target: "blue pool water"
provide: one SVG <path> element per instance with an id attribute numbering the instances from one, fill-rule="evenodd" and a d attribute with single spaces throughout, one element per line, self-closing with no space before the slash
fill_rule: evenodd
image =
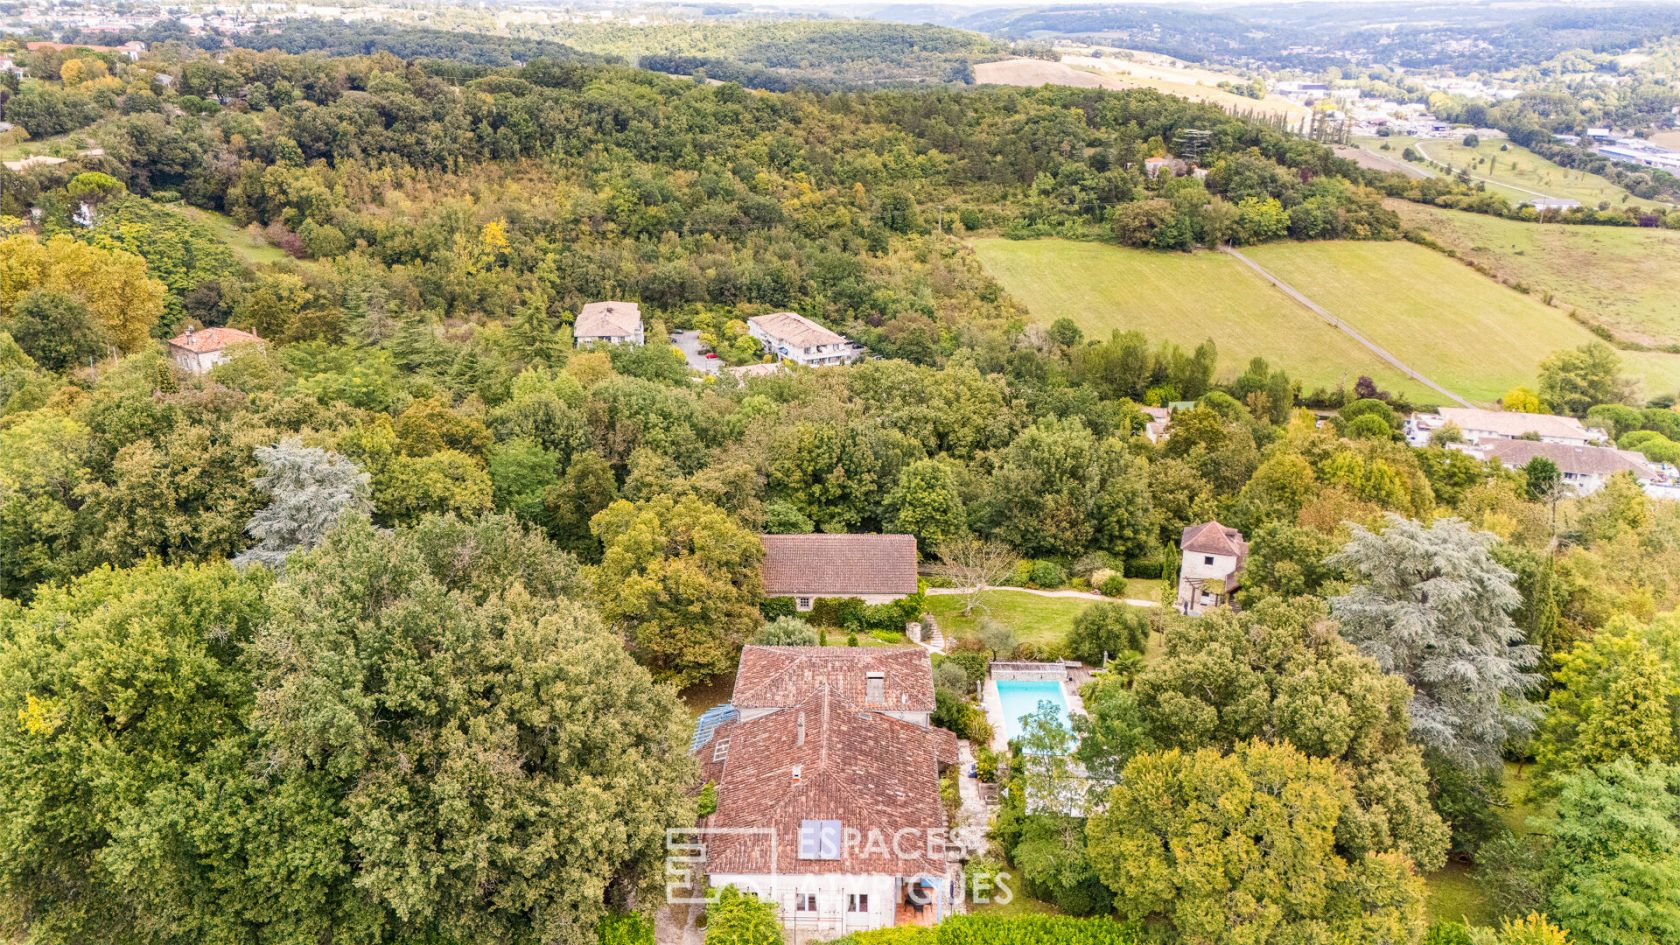
<path id="1" fill-rule="evenodd" d="M 1064 726 L 1071 730 L 1072 723 L 1062 683 L 1058 681 L 996 680 L 996 685 L 1005 719 L 1006 737 L 1012 741 L 1022 734 L 1022 718 L 1037 712 L 1041 701 L 1048 701 L 1056 706 Z"/>

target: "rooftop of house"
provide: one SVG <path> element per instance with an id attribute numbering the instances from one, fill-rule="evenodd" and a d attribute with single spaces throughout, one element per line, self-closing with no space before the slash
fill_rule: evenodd
<path id="1" fill-rule="evenodd" d="M 1500 436 L 1517 437 L 1532 434 L 1544 437 L 1591 439 L 1596 435 L 1575 418 L 1561 416 L 1490 410 L 1479 408 L 1458 408 L 1444 407 L 1437 410 L 1440 417 L 1466 431 L 1487 431 Z"/>
<path id="2" fill-rule="evenodd" d="M 765 553 L 762 569 L 765 596 L 796 596 L 839 597 L 866 595 L 909 595 L 917 591 L 917 548 L 914 536 L 893 534 L 808 534 L 800 535 L 761 535 Z"/>
<path id="3" fill-rule="evenodd" d="M 940 798 L 938 777 L 941 768 L 957 762 L 956 736 L 948 730 L 926 727 L 874 712 L 856 711 L 850 701 L 820 681 L 796 704 L 753 720 L 725 722 L 698 754 L 704 778 L 717 786 L 718 810 L 708 818 L 707 865 L 708 874 L 882 874 L 899 876 L 944 875 L 946 868 L 944 850 L 928 845 L 942 835 L 947 820 Z M 894 850 L 893 837 L 905 839 Z"/>
<path id="4" fill-rule="evenodd" d="M 1185 527 L 1181 537 L 1181 549 L 1186 552 L 1227 556 L 1236 558 L 1240 567 L 1249 547 L 1238 530 L 1224 526 L 1215 521 Z"/>
<path id="5" fill-rule="evenodd" d="M 903 712 L 931 712 L 935 707 L 931 662 L 926 652 L 918 647 L 839 647 L 763 646 L 749 645 L 743 649 L 730 704 L 739 709 L 780 708 L 795 705 L 816 687 L 822 686 L 852 709 Z M 871 694 L 869 682 L 871 674 L 879 674 L 879 691 Z"/>
<path id="6" fill-rule="evenodd" d="M 1556 464 L 1561 472 L 1582 476 L 1607 476 L 1624 471 L 1633 473 L 1638 480 L 1647 481 L 1659 478 L 1658 473 L 1640 454 L 1612 448 L 1574 445 L 1527 440 L 1499 440 L 1484 445 L 1483 453 L 1487 460 L 1497 460 L 1506 467 L 1522 467 L 1535 458 L 1545 458 Z"/>
<path id="7" fill-rule="evenodd" d="M 625 337 L 634 335 L 641 327 L 642 322 L 638 303 L 623 301 L 600 301 L 585 304 L 576 319 L 573 332 L 575 337 Z"/>
<path id="8" fill-rule="evenodd" d="M 212 327 L 198 330 L 190 328 L 182 334 L 170 339 L 167 343 L 174 347 L 200 354 L 218 351 L 234 345 L 261 342 L 257 335 L 240 330 L 226 327 Z"/>
<path id="9" fill-rule="evenodd" d="M 789 311 L 749 318 L 749 324 L 757 327 L 766 334 L 792 347 L 799 348 L 810 348 L 824 345 L 841 344 L 847 341 L 844 337 L 796 313 Z"/>

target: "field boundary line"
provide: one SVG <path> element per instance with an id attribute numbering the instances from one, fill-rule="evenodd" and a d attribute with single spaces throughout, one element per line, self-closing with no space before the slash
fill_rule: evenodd
<path id="1" fill-rule="evenodd" d="M 1465 407 L 1473 406 L 1469 401 L 1423 375 L 1343 321 L 1302 293 L 1233 247 L 1221 246 L 1221 250 L 1235 258 L 1281 291 L 1287 296 L 1360 344 L 1407 376 Z"/>

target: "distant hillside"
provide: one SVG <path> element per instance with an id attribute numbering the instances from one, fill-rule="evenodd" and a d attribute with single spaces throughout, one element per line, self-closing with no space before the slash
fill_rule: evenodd
<path id="1" fill-rule="evenodd" d="M 318 52 L 336 56 L 363 55 L 385 51 L 405 59 L 448 59 L 483 66 L 509 66 L 539 58 L 564 61 L 598 63 L 615 62 L 613 57 L 583 51 L 560 42 L 541 39 L 527 39 L 378 23 L 348 24 L 331 20 L 293 19 L 272 30 L 232 38 L 233 44 L 258 50 L 275 49 L 292 54 Z"/>
<path id="2" fill-rule="evenodd" d="M 988 9 L 951 17 L 945 8 L 916 5 L 886 6 L 873 15 L 888 20 L 941 22 L 1011 39 L 1063 37 L 1098 39 L 1113 45 L 1164 53 L 1192 61 L 1249 60 L 1307 69 L 1380 60 L 1409 67 L 1444 65 L 1464 70 L 1498 69 L 1542 61 L 1567 50 L 1623 51 L 1680 29 L 1680 7 L 1638 2 L 1565 9 L 1538 9 L 1523 4 L 1437 3 L 1273 4 L 1240 7 L 1094 4 L 1041 8 Z"/>

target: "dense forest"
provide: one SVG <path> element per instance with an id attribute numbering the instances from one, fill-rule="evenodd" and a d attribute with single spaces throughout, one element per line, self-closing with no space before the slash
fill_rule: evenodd
<path id="1" fill-rule="evenodd" d="M 1094 920 L 970 917 L 911 941 L 1184 943 L 1472 941 L 1470 928 L 1424 909 L 1440 871 L 1473 876 L 1494 943 L 1668 941 L 1680 927 L 1680 771 L 1676 766 L 1680 504 L 1651 499 L 1629 475 L 1574 498 L 1550 461 L 1509 469 L 1449 448 L 1455 429 L 1416 449 L 1401 436 L 1406 406 L 1363 379 L 1350 390 L 1306 391 L 1279 366 L 1122 333 L 1088 338 L 1068 317 L 1033 323 L 972 260 L 962 233 L 1067 234 L 1179 250 L 1206 243 L 1399 236 L 1373 177 L 1316 144 L 1154 91 L 937 87 L 771 93 L 599 63 L 538 58 L 520 65 L 162 45 L 138 61 L 71 48 L 19 53 L 34 77 L 11 92 L 5 116 L 38 138 L 64 133 L 73 158 L 0 174 L 0 935 L 32 942 L 650 943 L 665 832 L 703 807 L 679 688 L 726 679 L 749 639 L 904 643 L 902 608 L 850 607 L 819 631 L 777 614 L 760 585 L 761 531 L 912 533 L 931 573 L 989 560 L 981 582 L 1100 588 L 1171 577 L 1184 528 L 1217 517 L 1251 542 L 1241 610 L 1197 620 L 1103 600 L 1059 636 L 1024 642 L 988 623 L 939 658 L 937 723 L 986 744 L 973 687 L 991 657 L 1114 661 L 1087 691 L 1080 735 L 1033 723 L 1020 756 L 1076 760 L 1098 803 L 1089 817 L 1028 807 L 1025 794 L 1073 771 L 980 755 L 1003 801 L 978 870 L 1015 870 L 1038 907 Z M 1673 398 L 1638 400 L 1606 345 L 1555 355 L 1505 402 L 1584 418 L 1640 449 L 1680 441 Z M 743 319 L 791 309 L 861 340 L 872 357 L 849 367 L 696 377 L 668 335 L 686 327 L 731 365 L 764 361 Z M 607 297 L 640 302 L 648 344 L 579 348 L 570 327 L 581 304 Z M 180 368 L 159 340 L 218 325 L 258 335 L 202 376 Z M 708 921 L 713 936 L 745 945 L 781 942 L 766 906 L 729 897 Z M 1551 816 L 1510 824 L 1505 761 L 1527 765 Z M 1150 439 L 1143 407 L 1172 403 L 1169 435 Z"/>

